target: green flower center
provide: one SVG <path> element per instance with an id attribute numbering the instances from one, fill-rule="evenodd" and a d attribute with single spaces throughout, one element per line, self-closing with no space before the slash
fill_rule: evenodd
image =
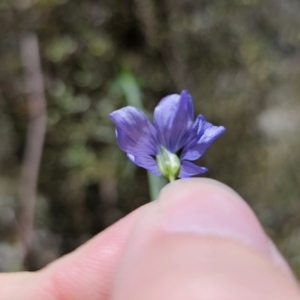
<path id="1" fill-rule="evenodd" d="M 181 164 L 179 158 L 176 154 L 172 153 L 162 146 L 160 146 L 160 150 L 158 155 L 156 156 L 156 160 L 160 173 L 171 182 L 172 181 L 174 181 L 177 177 L 179 173 Z"/>

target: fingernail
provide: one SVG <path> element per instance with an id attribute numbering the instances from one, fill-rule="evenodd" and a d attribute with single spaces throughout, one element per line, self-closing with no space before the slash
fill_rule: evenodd
<path id="1" fill-rule="evenodd" d="M 178 181 L 164 188 L 158 199 L 159 217 L 159 226 L 164 230 L 169 232 L 184 233 L 191 233 L 201 235 L 211 235 L 231 238 L 257 250 L 258 251 L 269 256 L 270 250 L 268 239 L 255 215 L 242 198 L 228 187 L 215 181 L 207 179 L 190 179 Z"/>

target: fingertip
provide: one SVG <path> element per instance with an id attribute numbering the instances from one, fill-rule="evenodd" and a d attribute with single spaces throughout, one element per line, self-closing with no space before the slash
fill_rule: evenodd
<path id="1" fill-rule="evenodd" d="M 214 179 L 208 178 L 186 178 L 174 181 L 168 184 L 162 188 L 158 196 L 157 200 L 162 199 L 166 202 L 166 199 L 172 199 L 173 203 L 175 199 L 180 198 L 192 195 L 196 195 L 202 192 L 204 188 L 209 188 L 213 189 L 218 190 L 225 193 L 230 193 L 234 195 L 239 197 L 239 195 L 231 188 L 227 185 L 221 182 Z"/>
<path id="2" fill-rule="evenodd" d="M 171 183 L 162 190 L 158 198 L 158 211 L 160 227 L 164 230 L 172 232 L 191 233 L 202 235 L 207 234 L 220 236 L 234 239 L 266 255 L 269 255 L 269 246 L 268 239 L 263 229 L 254 213 L 244 200 L 233 190 L 229 187 L 215 180 L 203 178 L 192 178 Z"/>
<path id="3" fill-rule="evenodd" d="M 216 299 L 228 300 L 243 299 L 283 299 L 282 295 L 288 295 L 286 299 L 298 299 L 299 295 L 294 279 L 278 269 L 278 264 L 273 261 L 274 256 L 271 252 L 269 240 L 254 213 L 242 198 L 228 186 L 211 179 L 198 179 L 194 178 L 175 181 L 163 188 L 156 201 L 138 218 L 115 277 L 114 293 L 112 299 L 116 300 L 121 299 Z"/>
<path id="4" fill-rule="evenodd" d="M 197 219 L 215 217 L 212 221 L 215 225 L 229 212 L 229 216 L 233 221 L 233 231 L 239 232 L 243 225 L 253 229 L 255 233 L 252 237 L 252 243 L 246 240 L 248 232 L 241 232 L 240 236 L 233 234 L 228 234 L 233 238 L 237 237 L 241 242 L 251 245 L 272 260 L 274 264 L 280 268 L 286 275 L 293 279 L 295 278 L 288 264 L 273 242 L 268 238 L 254 213 L 245 201 L 232 189 L 228 186 L 216 180 L 207 178 L 191 178 L 175 181 L 163 188 L 158 198 L 160 205 L 162 211 L 170 212 L 178 201 L 178 206 L 177 210 L 186 215 L 190 227 L 197 226 L 192 220 L 192 216 Z M 202 224 L 202 233 L 210 233 L 209 227 L 213 224 Z M 182 223 L 178 223 L 178 215 L 176 215 L 175 226 L 180 232 L 184 228 Z M 219 234 L 229 223 L 226 224 L 222 223 L 220 227 L 212 233 Z M 198 214 L 202 211 L 202 217 Z M 190 209 L 185 208 L 190 205 Z M 191 211 L 186 213 L 186 209 Z M 224 201 L 225 198 L 229 201 Z M 172 232 L 175 229 L 171 228 Z"/>
<path id="5" fill-rule="evenodd" d="M 113 300 L 134 300 L 141 299 L 145 300 L 164 299 L 172 300 L 185 299 L 212 299 L 216 300 L 265 299 L 280 300 L 285 299 L 294 300 L 299 299 L 299 291 L 295 282 L 278 271 L 270 261 L 256 252 L 236 242 L 213 236 L 201 236 L 171 234 L 167 235 L 162 234 L 154 239 L 145 248 L 140 250 L 134 257 L 128 257 L 122 269 L 118 271 L 112 297 Z"/>

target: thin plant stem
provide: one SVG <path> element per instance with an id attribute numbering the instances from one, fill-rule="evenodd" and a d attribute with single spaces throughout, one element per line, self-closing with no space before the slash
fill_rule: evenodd
<path id="1" fill-rule="evenodd" d="M 20 34 L 19 40 L 20 44 L 20 54 L 24 72 L 24 87 L 26 94 L 28 113 L 28 123 L 27 134 L 24 151 L 18 190 L 18 197 L 20 204 L 18 223 L 21 247 L 20 259 L 23 264 L 23 268 L 27 269 L 27 260 L 31 247 L 34 223 L 34 218 L 37 194 L 37 188 L 39 171 L 45 136 L 46 128 L 46 100 L 44 92 L 44 81 L 42 72 L 38 38 L 36 33 L 25 26 Z M 32 5 L 31 0 L 15 0 L 15 6 L 22 14 L 26 15 Z"/>

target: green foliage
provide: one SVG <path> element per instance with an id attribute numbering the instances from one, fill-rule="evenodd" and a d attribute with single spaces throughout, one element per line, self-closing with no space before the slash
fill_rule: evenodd
<path id="1" fill-rule="evenodd" d="M 51 41 L 46 50 L 46 55 L 49 60 L 50 61 L 56 63 L 63 62 L 61 61 L 66 60 L 69 56 L 75 52 L 78 46 L 77 43 L 68 36 L 63 36 L 65 37 L 58 37 Z"/>

